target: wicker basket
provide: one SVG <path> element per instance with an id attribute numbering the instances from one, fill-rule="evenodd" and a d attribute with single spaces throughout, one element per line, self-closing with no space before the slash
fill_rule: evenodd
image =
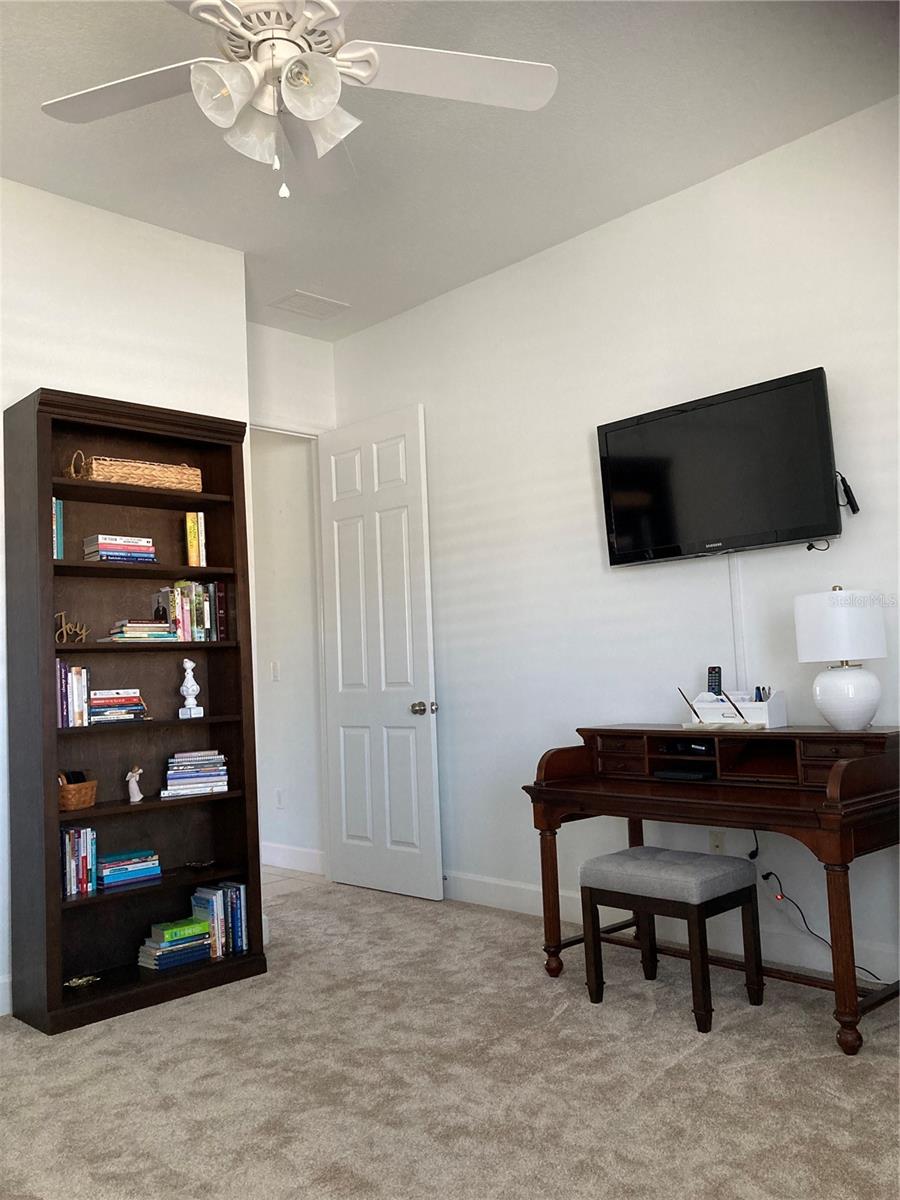
<path id="1" fill-rule="evenodd" d="M 198 492 L 202 491 L 202 478 L 200 469 L 183 464 L 167 464 L 98 456 L 86 457 L 81 450 L 75 452 L 67 472 L 69 478 L 127 484 L 138 486 Z"/>
<path id="2" fill-rule="evenodd" d="M 64 777 L 59 776 L 59 811 L 74 811 L 89 808 L 95 804 L 98 783 L 95 779 L 73 784 L 64 781 Z"/>

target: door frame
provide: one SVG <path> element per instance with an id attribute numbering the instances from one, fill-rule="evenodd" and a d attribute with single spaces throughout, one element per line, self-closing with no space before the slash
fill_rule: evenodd
<path id="1" fill-rule="evenodd" d="M 322 560 L 318 454 L 314 449 L 312 456 L 312 517 L 314 522 L 313 555 L 313 568 L 315 576 L 316 611 L 316 637 L 318 652 L 318 687 L 320 775 L 318 802 L 319 825 L 322 842 L 322 873 L 325 880 L 331 882 L 331 838 L 330 823 L 327 819 L 327 799 L 330 794 L 328 739 L 326 715 L 324 610 L 325 605 Z M 317 444 L 321 431 L 308 431 L 283 428 L 249 421 L 248 431 L 279 434 Z M 251 518 L 250 526 L 251 534 L 250 556 L 251 568 L 251 604 L 254 615 L 256 610 L 256 570 Z M 256 649 L 256 620 L 252 624 L 252 660 L 254 664 L 254 705 L 259 694 L 258 683 L 259 664 Z M 252 462 L 249 474 L 252 490 Z M 248 456 L 252 453 L 248 438 Z"/>

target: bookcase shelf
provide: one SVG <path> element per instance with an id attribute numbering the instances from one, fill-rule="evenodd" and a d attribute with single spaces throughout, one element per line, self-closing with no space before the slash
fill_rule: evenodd
<path id="1" fill-rule="evenodd" d="M 55 652 L 62 656 L 89 653 L 127 653 L 142 652 L 147 653 L 200 651 L 236 649 L 239 643 L 232 641 L 192 642 L 176 641 L 162 641 L 152 642 L 135 639 L 134 644 L 121 642 L 103 643 L 92 642 L 80 643 L 71 643 L 55 646 Z"/>
<path id="2" fill-rule="evenodd" d="M 246 430 L 242 423 L 43 388 L 4 412 L 11 868 L 13 1015 L 46 1033 L 55 1033 L 266 971 L 262 937 L 246 520 L 242 447 Z M 137 965 L 139 947 L 154 923 L 188 917 L 193 887 L 234 879 L 246 885 L 247 953 L 159 973 L 143 972 Z M 55 644 L 56 614 L 63 611 L 101 636 L 114 620 L 150 620 L 160 586 L 182 579 L 228 584 L 229 641 Z M 157 852 L 162 877 L 77 898 L 62 896 L 61 836 L 74 825 L 95 829 L 98 854 L 125 852 L 140 846 Z M 172 717 L 57 729 L 56 672 L 59 658 L 90 667 L 92 688 L 140 688 L 150 710 Z M 197 492 L 70 479 L 64 473 L 77 450 L 87 455 L 198 466 L 205 490 Z M 170 755 L 207 751 L 225 755 L 230 790 L 161 799 Z M 76 562 L 84 539 L 101 531 L 153 539 L 160 563 Z M 82 770 L 98 780 L 98 801 L 91 809 L 59 811 L 57 774 Z M 196 659 L 201 704 L 216 715 L 185 721 L 176 719 L 184 655 Z M 204 511 L 209 567 L 183 565 L 185 512 Z M 134 763 L 141 765 L 146 796 L 139 805 L 126 802 L 124 776 Z M 63 501 L 64 546 L 61 559 L 52 558 L 52 500 Z M 91 987 L 69 988 L 67 979 L 99 976 Z"/>
<path id="3" fill-rule="evenodd" d="M 59 811 L 60 825 L 67 824 L 91 825 L 96 820 L 111 817 L 133 816 L 140 817 L 152 812 L 200 804 L 207 804 L 241 797 L 244 793 L 239 790 L 229 790 L 223 792 L 178 796 L 164 798 L 160 796 L 146 796 L 140 804 L 132 804 L 126 800 L 100 802 L 86 809 L 71 811 Z"/>
<path id="4" fill-rule="evenodd" d="M 134 734 L 140 729 L 150 730 L 164 728 L 174 728 L 181 729 L 196 726 L 220 725 L 238 723 L 243 719 L 240 715 L 229 715 L 227 716 L 210 716 L 201 718 L 158 720 L 153 718 L 135 721 L 105 722 L 84 726 L 57 728 L 57 735 L 61 737 L 75 737 L 80 738 L 112 732 Z"/>
<path id="5" fill-rule="evenodd" d="M 92 894 L 59 900 L 62 910 L 66 911 L 128 899 L 150 892 L 155 892 L 173 888 L 187 888 L 216 880 L 244 874 L 243 867 L 227 864 L 214 864 L 207 868 L 198 869 L 183 867 L 163 871 L 158 878 L 96 891 Z"/>
<path id="6" fill-rule="evenodd" d="M 53 565 L 54 575 L 71 577 L 121 579 L 163 579 L 171 581 L 178 579 L 206 580 L 231 579 L 234 575 L 234 568 L 224 567 L 169 565 L 156 563 L 146 564 L 83 561 L 71 562 L 56 560 Z"/>
<path id="7" fill-rule="evenodd" d="M 133 485 L 72 479 L 56 475 L 52 481 L 52 494 L 59 499 L 98 504 L 193 511 L 231 504 L 233 499 L 231 495 L 158 488 L 138 487 Z"/>

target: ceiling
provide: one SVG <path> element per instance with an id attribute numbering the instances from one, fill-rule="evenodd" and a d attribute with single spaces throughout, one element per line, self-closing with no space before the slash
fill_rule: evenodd
<path id="1" fill-rule="evenodd" d="M 552 62 L 560 71 L 558 94 L 536 114 L 348 87 L 342 103 L 364 123 L 347 141 L 359 177 L 355 188 L 339 196 L 277 198 L 271 171 L 231 151 L 188 95 L 87 125 L 65 125 L 40 113 L 41 101 L 190 57 L 214 53 L 213 32 L 160 0 L 0 2 L 0 65 L 2 69 L 0 166 L 5 177 L 246 252 L 249 319 L 326 340 L 340 338 L 749 159 L 890 96 L 897 91 L 897 4 L 861 2 L 655 2 L 409 0 L 399 3 L 359 2 L 347 20 L 347 36 Z M 268 307 L 296 288 L 350 304 L 331 321 L 313 321 Z"/>

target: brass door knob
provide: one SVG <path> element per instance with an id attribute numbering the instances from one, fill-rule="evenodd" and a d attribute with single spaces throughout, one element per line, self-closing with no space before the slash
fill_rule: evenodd
<path id="1" fill-rule="evenodd" d="M 423 701 L 420 701 L 410 704 L 410 712 L 415 715 L 424 715 L 427 711 L 427 704 Z"/>

